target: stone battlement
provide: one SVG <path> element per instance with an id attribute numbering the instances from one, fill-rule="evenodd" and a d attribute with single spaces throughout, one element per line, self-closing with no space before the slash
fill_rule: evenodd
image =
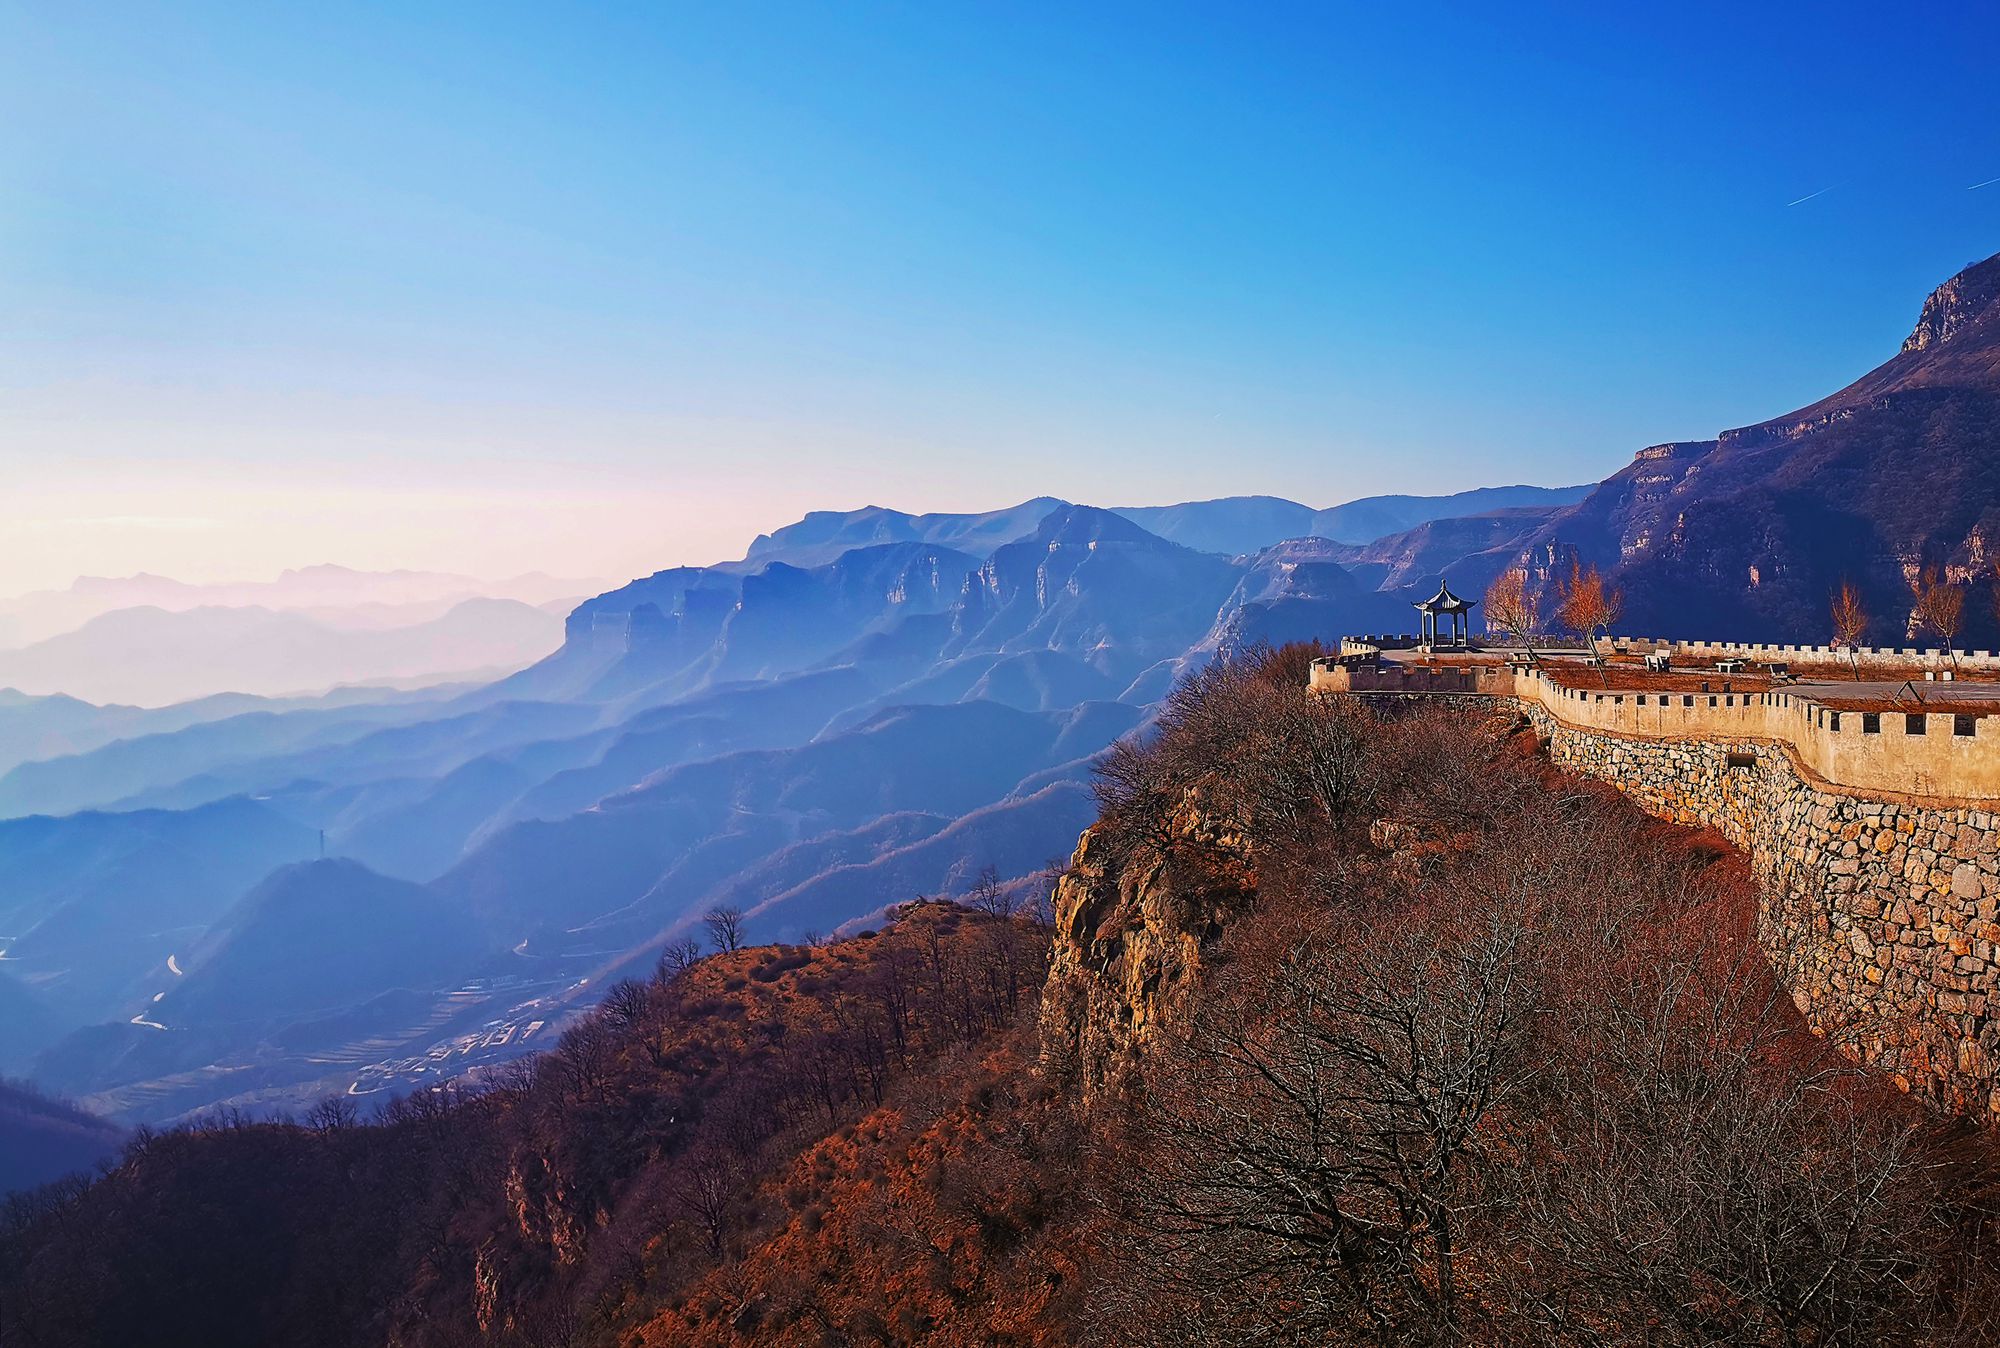
<path id="1" fill-rule="evenodd" d="M 1599 690 L 1565 687 L 1536 669 L 1476 664 L 1425 665 L 1369 664 L 1364 658 L 1316 661 L 1311 686 L 1322 691 L 1368 693 L 1472 693 L 1534 701 L 1564 724 L 1640 739 L 1759 739 L 1788 747 L 1808 776 L 1834 788 L 1876 797 L 2000 803 L 2000 702 L 1993 715 L 1889 710 L 1868 712 L 1831 708 L 1805 692 L 1782 688 L 1766 691 L 1675 691 Z"/>
<path id="2" fill-rule="evenodd" d="M 1759 664 L 1833 664 L 1868 671 L 1914 667 L 1936 670 L 2000 675 L 2000 654 L 1984 650 L 1965 651 L 1936 648 L 1863 646 L 1850 649 L 1831 645 L 1752 643 L 1616 635 L 1595 640 L 1595 648 L 1603 653 L 1665 653 L 1672 659 L 1704 661 L 1733 658 Z M 1408 651 L 1422 647 L 1422 638 L 1411 633 L 1342 637 L 1341 654 Z M 1542 653 L 1589 650 L 1586 644 L 1556 635 L 1536 636 L 1535 649 Z M 1504 634 L 1486 633 L 1474 649 L 1490 652 L 1519 648 L 1519 642 Z"/>
<path id="3" fill-rule="evenodd" d="M 2000 1122 L 2000 726 L 2000 716 L 1836 709 L 1790 688 L 1762 691 L 1600 690 L 1565 687 L 1536 669 L 1480 664 L 1407 667 L 1328 657 L 1314 663 L 1311 686 L 1333 694 L 1489 697 L 1526 715 L 1555 762 L 1613 785 L 1657 817 L 1718 831 L 1746 853 L 1760 884 L 1759 941 L 1810 1025 L 1941 1107 Z"/>

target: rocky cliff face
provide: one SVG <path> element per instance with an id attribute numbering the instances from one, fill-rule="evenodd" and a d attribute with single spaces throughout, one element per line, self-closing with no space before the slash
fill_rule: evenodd
<path id="1" fill-rule="evenodd" d="M 1990 646 L 1995 639 L 1993 573 L 1972 558 L 2000 515 L 2000 318 L 2000 256 L 1966 269 L 1932 292 L 1900 353 L 1847 387 L 1807 407 L 1703 441 L 1650 448 L 1581 503 L 1549 522 L 1526 551 L 1568 544 L 1585 563 L 1600 565 L 1625 594 L 1625 629 L 1765 640 L 1825 641 L 1828 597 L 1844 579 L 1858 583 L 1876 620 L 1874 640 L 1901 639 L 1908 606 L 1907 574 L 1916 564 L 1933 560 L 1974 581 L 1961 645 Z M 1484 579 L 1451 568 L 1454 582 Z"/>
<path id="2" fill-rule="evenodd" d="M 1901 348 L 1903 352 L 1924 351 L 1951 340 L 1964 329 L 1981 319 L 2000 297 L 2000 258 L 1993 258 L 1968 269 L 1947 281 L 1927 298 L 1916 326 Z"/>
<path id="3" fill-rule="evenodd" d="M 1200 797 L 1191 797 L 1173 819 L 1170 842 L 1123 847 L 1102 822 L 1084 833 L 1055 895 L 1056 938 L 1040 1011 L 1044 1064 L 1074 1080 L 1088 1099 L 1129 1084 L 1148 1048 L 1187 1012 L 1208 952 L 1230 921 L 1244 912 L 1254 899 L 1256 868 L 1251 842 L 1237 825 L 1206 810 Z"/>

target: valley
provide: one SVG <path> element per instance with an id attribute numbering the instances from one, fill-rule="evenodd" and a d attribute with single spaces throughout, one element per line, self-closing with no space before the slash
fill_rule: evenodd
<path id="1" fill-rule="evenodd" d="M 1941 288 L 1903 354 L 1853 387 L 1866 405 L 1850 417 L 1839 394 L 1815 411 L 1671 452 L 1653 450 L 1593 489 L 1504 488 L 1440 498 L 1382 498 L 1320 511 L 1260 496 L 1111 511 L 1041 498 L 991 513 L 820 512 L 757 539 L 742 561 L 659 572 L 575 604 L 556 652 L 503 679 L 427 692 L 171 709 L 102 720 L 104 743 L 16 763 L 0 780 L 0 855 L 28 882 L 0 897 L 4 987 L 30 1007 L 0 1039 L 0 1063 L 126 1122 L 158 1122 L 210 1108 L 299 1108 L 328 1093 L 384 1095 L 506 1063 L 584 1013 L 601 989 L 699 931 L 711 909 L 740 910 L 747 939 L 791 941 L 858 930 L 897 902 L 967 894 L 982 874 L 1025 892 L 1092 817 L 1091 768 L 1108 746 L 1145 725 L 1173 684 L 1222 652 L 1408 626 L 1409 604 L 1442 581 L 1473 592 L 1510 566 L 1548 592 L 1571 566 L 1601 567 L 1643 625 L 1654 573 L 1673 578 L 1673 622 L 1726 636 L 1744 607 L 1713 588 L 1723 568 L 1685 523 L 1782 489 L 1794 496 L 1754 508 L 1773 520 L 1819 509 L 1832 471 L 1773 467 L 1772 454 L 1832 464 L 1900 456 L 1897 421 L 1855 440 L 1878 406 L 1983 400 L 1999 336 L 1988 262 Z M 1838 535 L 1883 635 L 1909 627 L 1890 589 L 1928 556 L 1973 589 L 1965 636 L 1987 631 L 1991 579 L 1974 566 L 1981 526 L 1890 511 L 1877 527 Z M 1826 563 L 1792 553 L 1748 564 L 1762 641 L 1823 639 Z M 9 696 L 16 725 L 77 725 L 80 704 Z M 1754 451 L 1756 471 L 1724 467 Z"/>

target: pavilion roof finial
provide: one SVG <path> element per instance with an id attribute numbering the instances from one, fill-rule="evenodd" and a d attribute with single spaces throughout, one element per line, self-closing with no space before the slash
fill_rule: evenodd
<path id="1" fill-rule="evenodd" d="M 1426 600 L 1413 603 L 1413 607 L 1425 613 L 1463 613 L 1468 611 L 1476 601 L 1469 601 L 1454 594 L 1449 588 L 1448 583 L 1441 581 L 1437 594 Z"/>

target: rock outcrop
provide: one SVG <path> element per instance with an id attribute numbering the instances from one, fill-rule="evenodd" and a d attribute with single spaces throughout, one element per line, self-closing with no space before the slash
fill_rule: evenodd
<path id="1" fill-rule="evenodd" d="M 1176 815 L 1165 847 L 1147 843 L 1125 846 L 1102 821 L 1084 833 L 1055 894 L 1056 940 L 1040 1010 L 1043 1056 L 1048 1067 L 1074 1079 L 1087 1099 L 1114 1091 L 1129 1082 L 1148 1048 L 1186 1013 L 1208 953 L 1229 922 L 1247 910 L 1255 895 L 1255 860 L 1250 839 L 1233 823 L 1205 810 L 1199 797 L 1191 797 Z"/>
<path id="2" fill-rule="evenodd" d="M 1901 348 L 1904 353 L 1924 351 L 1949 341 L 1983 317 L 2000 297 L 2000 258 L 1990 258 L 1954 276 L 1927 297 L 1916 326 Z"/>

